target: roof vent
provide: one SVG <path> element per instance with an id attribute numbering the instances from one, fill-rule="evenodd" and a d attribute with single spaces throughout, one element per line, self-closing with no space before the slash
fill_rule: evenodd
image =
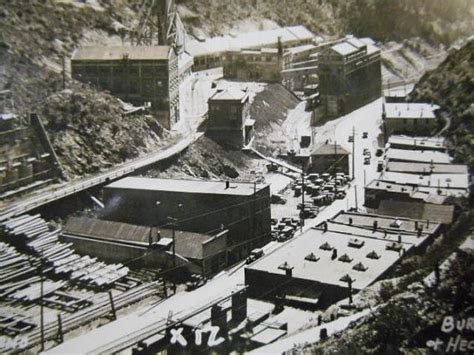
<path id="1" fill-rule="evenodd" d="M 358 248 L 358 249 L 362 247 L 365 243 L 364 241 L 360 240 L 357 238 L 353 238 L 349 240 L 348 245 L 350 247 L 354 248 Z"/>
<path id="2" fill-rule="evenodd" d="M 342 256 L 337 259 L 340 261 L 349 263 L 353 261 L 354 260 L 347 255 L 348 254 L 343 254 Z"/>
<path id="3" fill-rule="evenodd" d="M 372 259 L 379 259 L 381 256 L 378 254 L 373 250 L 374 251 L 372 251 L 366 255 L 367 258 Z"/>
<path id="4" fill-rule="evenodd" d="M 339 280 L 343 282 L 351 282 L 351 283 L 355 281 L 355 279 L 353 279 L 347 274 L 346 274 L 339 279 Z"/>
<path id="5" fill-rule="evenodd" d="M 279 269 L 286 270 L 290 270 L 294 268 L 286 261 L 277 268 Z"/>
<path id="6" fill-rule="evenodd" d="M 366 271 L 368 268 L 360 262 L 353 266 L 353 268 L 354 270 L 362 272 Z"/>
<path id="7" fill-rule="evenodd" d="M 314 262 L 317 262 L 320 258 L 316 256 L 312 251 L 311 253 L 306 256 L 305 259 L 306 260 Z"/>
<path id="8" fill-rule="evenodd" d="M 334 248 L 327 242 L 323 243 L 319 248 L 320 249 L 328 251 L 332 250 Z"/>

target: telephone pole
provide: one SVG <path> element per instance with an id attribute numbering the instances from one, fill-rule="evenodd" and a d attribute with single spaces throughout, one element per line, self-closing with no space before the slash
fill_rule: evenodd
<path id="1" fill-rule="evenodd" d="M 44 351 L 45 349 L 45 344 L 44 323 L 44 310 L 43 303 L 44 291 L 43 270 L 43 249 L 41 250 L 40 259 L 40 311 L 40 322 L 41 342 L 41 346 L 40 351 Z"/>
<path id="2" fill-rule="evenodd" d="M 354 181 L 355 177 L 355 128 L 353 125 L 352 136 L 352 178 Z"/>
<path id="3" fill-rule="evenodd" d="M 173 259 L 173 269 L 177 268 L 176 267 L 176 249 L 175 232 L 177 219 L 172 217 L 168 217 L 169 224 L 172 229 L 172 237 L 173 243 L 172 247 Z"/>
<path id="4" fill-rule="evenodd" d="M 305 203 L 304 199 L 305 191 L 305 187 L 304 168 L 304 163 L 302 163 L 302 175 L 301 173 L 302 179 L 302 189 L 301 193 L 302 199 L 301 216 L 301 229 L 302 229 L 304 225 L 305 209 Z"/>

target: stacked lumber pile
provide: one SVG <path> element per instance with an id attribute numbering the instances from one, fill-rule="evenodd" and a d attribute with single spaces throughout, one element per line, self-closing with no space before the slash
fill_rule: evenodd
<path id="1" fill-rule="evenodd" d="M 4 297 L 32 283 L 39 281 L 41 277 L 37 276 L 37 268 L 39 267 L 40 263 L 39 259 L 33 256 L 28 256 L 19 252 L 13 247 L 0 241 L 0 297 Z"/>
<path id="2" fill-rule="evenodd" d="M 43 263 L 43 272 L 47 272 L 51 271 L 55 274 L 65 277 L 72 281 L 94 288 L 103 288 L 111 286 L 117 281 L 124 277 L 128 274 L 129 269 L 121 264 L 106 264 L 88 256 L 80 256 L 71 248 L 72 244 L 60 242 L 58 238 L 60 233 L 60 229 L 56 229 L 52 230 L 47 222 L 38 215 L 22 215 L 0 223 L 0 230 L 5 239 L 11 243 L 26 251 L 34 257 L 35 262 L 35 266 L 30 266 L 25 269 L 34 271 L 39 265 L 41 259 Z M 20 254 L 18 261 L 25 267 L 27 263 L 31 263 L 31 257 Z M 14 272 L 18 267 L 13 267 Z M 0 285 L 2 279 L 0 273 Z M 10 260 L 6 258 L 6 263 Z M 12 253 L 11 249 L 7 252 Z"/>

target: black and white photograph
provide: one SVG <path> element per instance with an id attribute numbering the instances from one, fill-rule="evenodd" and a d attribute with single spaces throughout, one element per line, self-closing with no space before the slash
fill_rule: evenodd
<path id="1" fill-rule="evenodd" d="M 474 0 L 0 0 L 0 354 L 236 355 L 379 354 L 474 354 Z"/>

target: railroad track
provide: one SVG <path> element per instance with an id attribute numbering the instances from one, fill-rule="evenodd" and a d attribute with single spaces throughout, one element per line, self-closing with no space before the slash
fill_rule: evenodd
<path id="1" fill-rule="evenodd" d="M 68 332 L 96 319 L 106 316 L 111 313 L 109 297 L 105 295 L 97 302 L 90 307 L 69 315 L 64 316 L 62 319 L 62 328 L 64 333 Z M 114 301 L 115 308 L 119 309 L 130 304 L 152 295 L 156 292 L 157 288 L 161 283 L 161 281 L 156 281 L 133 288 L 119 295 L 115 296 Z M 44 329 L 45 341 L 57 339 L 58 334 L 58 324 L 54 322 L 45 325 Z M 41 330 L 37 328 L 27 336 L 28 341 L 26 349 L 21 349 L 22 351 L 33 347 L 41 343 Z M 12 349 L 0 348 L 0 352 L 8 352 Z"/>

